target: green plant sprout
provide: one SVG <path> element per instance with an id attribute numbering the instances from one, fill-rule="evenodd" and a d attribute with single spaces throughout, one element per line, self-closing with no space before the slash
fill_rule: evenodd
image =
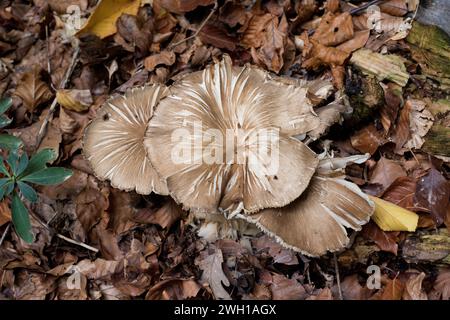
<path id="1" fill-rule="evenodd" d="M 29 243 L 33 242 L 34 238 L 31 229 L 31 225 L 28 211 L 22 200 L 24 198 L 31 202 L 35 202 L 39 199 L 36 192 L 29 184 L 44 185 L 50 185 L 59 184 L 65 181 L 72 175 L 72 171 L 68 169 L 59 167 L 47 167 L 47 163 L 56 159 L 56 153 L 51 149 L 44 149 L 35 154 L 29 159 L 25 151 L 21 151 L 22 141 L 16 137 L 6 134 L 0 134 L 0 148 L 8 149 L 8 156 L 5 158 L 0 155 L 0 201 L 7 197 L 11 198 L 11 205 L 12 221 L 17 234 L 25 241 Z M 3 127 L 11 123 L 11 120 L 2 114 L 10 107 L 12 103 L 10 98 L 0 99 L 0 126 Z"/>

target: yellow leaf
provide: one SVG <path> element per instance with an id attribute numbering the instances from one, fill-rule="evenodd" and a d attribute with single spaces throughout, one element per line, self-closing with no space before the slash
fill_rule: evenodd
<path id="1" fill-rule="evenodd" d="M 81 112 L 86 110 L 92 105 L 93 101 L 90 90 L 63 89 L 62 89 L 59 89 L 56 94 L 57 102 L 62 106 L 67 109 L 72 110 L 77 112 Z"/>
<path id="2" fill-rule="evenodd" d="M 376 197 L 369 196 L 371 200 L 373 200 L 375 204 L 375 211 L 372 217 L 373 221 L 384 231 L 408 231 L 413 232 L 416 230 L 419 217 L 416 213 L 403 208 L 392 203 Z"/>
<path id="3" fill-rule="evenodd" d="M 103 38 L 115 34 L 117 30 L 116 23 L 117 19 L 123 14 L 137 15 L 141 0 L 101 0 L 100 2 L 91 15 L 86 23 L 77 34 L 78 35 L 89 33 L 94 34 L 101 38 Z"/>

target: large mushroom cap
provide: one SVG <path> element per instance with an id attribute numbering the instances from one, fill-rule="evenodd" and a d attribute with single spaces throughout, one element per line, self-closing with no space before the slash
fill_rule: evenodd
<path id="1" fill-rule="evenodd" d="M 307 88 L 274 80 L 264 71 L 250 67 L 233 67 L 229 57 L 225 56 L 221 62 L 208 67 L 203 71 L 190 74 L 170 87 L 170 94 L 160 102 L 149 124 L 146 134 L 145 143 L 152 165 L 166 181 L 172 197 L 186 208 L 198 212 L 215 212 L 219 209 L 235 213 L 242 209 L 249 214 L 264 208 L 279 207 L 289 204 L 305 190 L 318 164 L 316 156 L 307 146 L 289 136 L 308 132 L 318 125 L 318 120 L 306 96 Z M 260 155 L 260 150 L 267 151 L 268 156 Z"/>
<path id="2" fill-rule="evenodd" d="M 256 224 L 262 230 L 273 237 L 284 246 L 310 256 L 319 256 L 324 254 L 328 251 L 333 252 L 341 249 L 347 245 L 349 241 L 346 229 L 360 230 L 362 225 L 368 222 L 374 210 L 374 204 L 356 185 L 342 179 L 314 176 L 307 190 L 297 199 L 286 207 L 274 209 L 267 209 L 250 216 L 246 215 L 239 215 L 239 217 Z"/>
<path id="3" fill-rule="evenodd" d="M 119 95 L 107 100 L 98 112 L 96 117 L 87 127 L 84 135 L 83 148 L 85 155 L 99 179 L 109 179 L 113 187 L 128 191 L 133 190 L 141 194 L 148 194 L 154 191 L 160 194 L 168 194 L 167 186 L 154 169 L 146 156 L 146 151 L 143 144 L 144 135 L 149 121 L 153 114 L 153 110 L 157 103 L 168 93 L 168 89 L 162 85 L 152 85 L 134 88 L 123 95 Z"/>

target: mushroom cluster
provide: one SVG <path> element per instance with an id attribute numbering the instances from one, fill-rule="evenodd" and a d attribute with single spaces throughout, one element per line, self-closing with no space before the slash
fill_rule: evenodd
<path id="1" fill-rule="evenodd" d="M 274 76 L 258 68 L 250 66 L 234 67 L 227 55 L 222 60 L 200 71 L 188 74 L 169 87 L 157 84 L 132 89 L 123 96 L 115 96 L 107 101 L 86 129 L 83 150 L 95 173 L 101 179 L 108 179 L 114 187 L 143 194 L 156 193 L 170 196 L 186 210 L 194 213 L 211 214 L 223 213 L 227 218 L 242 219 L 255 224 L 264 232 L 272 236 L 284 246 L 311 256 L 317 256 L 343 248 L 349 241 L 346 228 L 357 230 L 370 219 L 375 206 L 356 185 L 342 179 L 318 175 L 319 158 L 306 144 L 295 138 L 300 135 L 317 134 L 322 124 L 319 110 L 315 110 L 308 96 L 308 85 Z"/>

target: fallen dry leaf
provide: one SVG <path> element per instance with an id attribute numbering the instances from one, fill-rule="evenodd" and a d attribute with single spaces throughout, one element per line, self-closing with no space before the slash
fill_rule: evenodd
<path id="1" fill-rule="evenodd" d="M 208 283 L 216 299 L 226 300 L 230 300 L 232 298 L 224 288 L 223 285 L 227 286 L 231 285 L 228 279 L 224 273 L 222 268 L 223 258 L 222 251 L 216 248 L 213 253 L 209 254 L 205 251 L 196 259 L 196 263 L 203 272 L 201 279 L 204 282 Z"/>
<path id="2" fill-rule="evenodd" d="M 404 145 L 405 148 L 412 149 L 420 149 L 425 141 L 423 137 L 426 135 L 431 128 L 433 124 L 434 118 L 430 111 L 426 107 L 426 103 L 423 101 L 414 99 L 410 99 L 405 103 L 410 105 L 409 124 L 410 131 L 411 137 Z"/>
<path id="3" fill-rule="evenodd" d="M 373 124 L 371 124 L 356 132 L 350 139 L 352 146 L 360 152 L 374 154 L 378 147 L 384 144 L 386 141 L 381 132 L 379 132 Z"/>
<path id="4" fill-rule="evenodd" d="M 406 176 L 406 172 L 396 161 L 388 159 L 384 157 L 382 157 L 377 163 L 371 175 L 370 182 L 375 184 L 377 183 L 383 186 L 383 191 L 387 189 L 397 178 L 404 177 Z"/>
<path id="5" fill-rule="evenodd" d="M 53 94 L 50 90 L 47 84 L 41 80 L 40 75 L 40 70 L 36 68 L 34 70 L 29 72 L 24 75 L 15 91 L 14 90 L 14 95 L 18 96 L 22 101 L 25 106 L 29 112 L 33 112 L 36 107 L 48 101 L 52 98 Z"/>
<path id="6" fill-rule="evenodd" d="M 149 71 L 153 71 L 159 65 L 163 65 L 170 66 L 174 64 L 175 62 L 176 57 L 174 52 L 172 51 L 163 51 L 163 52 L 152 55 L 146 58 L 145 57 L 144 64 L 145 68 Z"/>
<path id="7" fill-rule="evenodd" d="M 390 202 L 409 210 L 411 210 L 414 208 L 413 201 L 416 189 L 416 181 L 414 178 L 405 176 L 403 177 L 399 177 L 393 181 L 390 185 L 385 191 L 382 196 L 383 199 Z"/>
<path id="8" fill-rule="evenodd" d="M 151 287 L 146 296 L 146 300 L 184 300 L 196 297 L 201 288 L 201 287 L 195 280 L 191 279 L 180 279 L 168 279 L 158 282 L 155 286 Z"/>
<path id="9" fill-rule="evenodd" d="M 413 232 L 416 230 L 419 218 L 417 214 L 413 212 L 398 206 L 394 204 L 379 198 L 371 196 L 369 196 L 371 200 L 375 202 L 375 211 L 372 216 L 372 220 L 384 231 L 406 231 Z"/>
<path id="10" fill-rule="evenodd" d="M 156 2 L 164 8 L 168 10 L 169 12 L 178 13 L 182 13 L 192 11 L 198 7 L 201 6 L 206 6 L 210 5 L 214 3 L 214 0 L 158 0 L 154 2 Z"/>
<path id="11" fill-rule="evenodd" d="M 234 38 L 227 34 L 225 28 L 210 24 L 208 24 L 203 27 L 198 35 L 203 43 L 212 45 L 218 48 L 226 49 L 233 52 L 236 48 L 237 39 Z"/>
<path id="12" fill-rule="evenodd" d="M 446 269 L 441 269 L 434 283 L 433 289 L 439 298 L 443 300 L 449 300 L 450 298 L 450 270 Z"/>
<path id="13" fill-rule="evenodd" d="M 422 272 L 418 274 L 411 274 L 407 280 L 406 281 L 405 285 L 405 289 L 402 296 L 403 300 L 428 300 L 427 295 L 423 290 L 422 287 L 422 282 L 426 275 L 424 272 Z"/>
<path id="14" fill-rule="evenodd" d="M 78 112 L 86 111 L 93 103 L 93 99 L 90 90 L 63 89 L 59 89 L 56 94 L 56 98 L 59 104 L 63 106 L 64 108 Z"/>
<path id="15" fill-rule="evenodd" d="M 159 209 L 155 210 L 148 208 L 141 209 L 131 218 L 139 223 L 151 223 L 160 225 L 163 228 L 169 229 L 174 223 L 182 217 L 183 212 L 180 206 L 175 203 L 172 199 L 166 201 L 164 205 Z"/>
<path id="16" fill-rule="evenodd" d="M 449 183 L 440 172 L 433 168 L 428 173 L 418 180 L 414 200 L 414 206 L 424 211 L 431 213 L 437 224 L 438 225 L 442 224 L 446 217 L 448 208 L 450 204 L 450 185 Z"/>
<path id="17" fill-rule="evenodd" d="M 397 243 L 398 239 L 398 232 L 386 232 L 382 230 L 373 222 L 370 222 L 362 228 L 362 235 L 367 239 L 374 241 L 381 250 L 393 253 L 395 255 L 397 255 L 398 245 Z"/>
<path id="18" fill-rule="evenodd" d="M 103 39 L 117 32 L 116 22 L 121 15 L 124 14 L 136 15 L 140 6 L 141 0 L 101 0 L 91 15 L 86 23 L 77 34 L 79 36 L 90 33 L 94 34 Z"/>

